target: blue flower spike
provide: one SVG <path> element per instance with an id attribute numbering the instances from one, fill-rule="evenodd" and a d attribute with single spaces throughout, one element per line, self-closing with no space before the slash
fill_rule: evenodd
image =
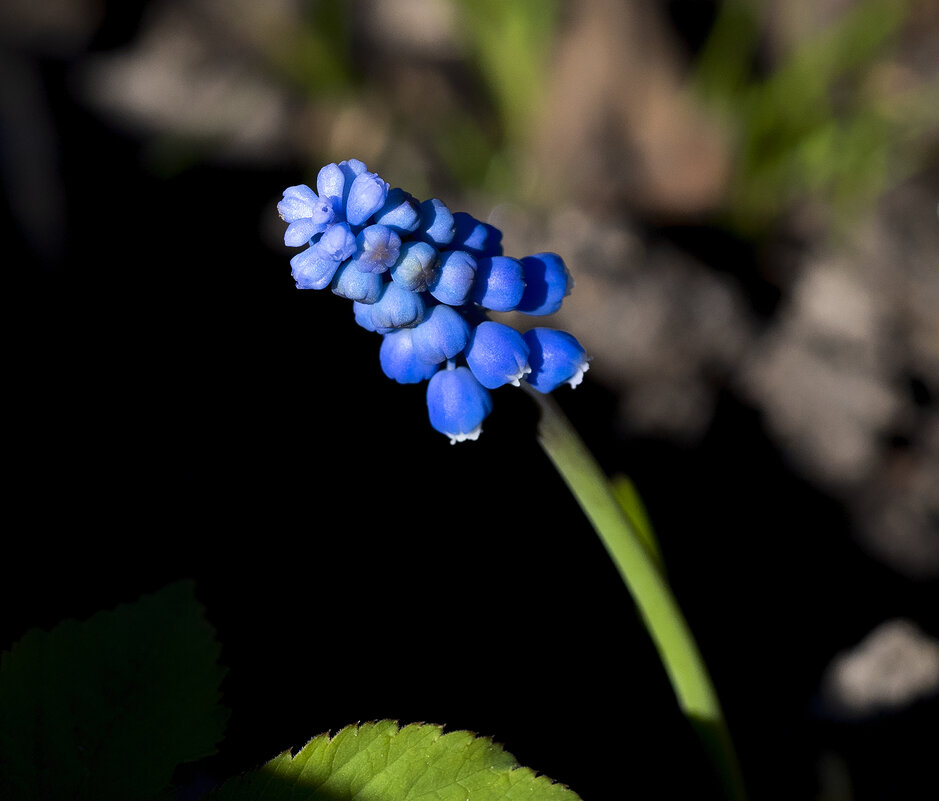
<path id="1" fill-rule="evenodd" d="M 449 437 L 451 444 L 468 440 L 476 440 L 482 431 L 482 423 L 492 409 L 492 400 L 490 392 L 482 386 L 466 366 L 455 366 L 449 361 L 446 368 L 435 373 L 429 380 L 427 391 L 427 402 L 430 421 L 433 428 Z"/>
<path id="2" fill-rule="evenodd" d="M 378 357 L 384 375 L 401 384 L 428 382 L 426 398 L 431 425 L 454 443 L 477 439 L 492 408 L 491 390 L 524 382 L 545 394 L 566 383 L 577 387 L 589 365 L 585 350 L 570 333 L 550 328 L 534 328 L 522 334 L 509 325 L 489 319 L 489 312 L 517 311 L 531 316 L 555 313 L 574 284 L 560 255 L 545 252 L 517 259 L 503 255 L 501 231 L 464 212 L 453 213 L 439 198 L 420 201 L 401 188 L 393 188 L 357 158 L 323 166 L 317 175 L 316 190 L 302 184 L 286 188 L 276 210 L 286 224 L 285 245 L 305 248 L 290 259 L 292 275 L 299 289 L 331 289 L 334 294 L 351 300 L 356 324 L 383 336 Z"/>

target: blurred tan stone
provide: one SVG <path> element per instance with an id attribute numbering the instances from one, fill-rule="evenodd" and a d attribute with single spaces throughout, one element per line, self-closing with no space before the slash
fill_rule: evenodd
<path id="1" fill-rule="evenodd" d="M 616 0 L 589 0 L 568 4 L 547 81 L 547 108 L 535 146 L 538 180 L 545 193 L 571 196 L 578 203 L 600 207 L 615 205 L 673 218 L 699 215 L 715 208 L 724 196 L 730 170 L 729 146 L 718 126 L 685 88 L 686 68 L 658 10 L 650 3 Z"/>

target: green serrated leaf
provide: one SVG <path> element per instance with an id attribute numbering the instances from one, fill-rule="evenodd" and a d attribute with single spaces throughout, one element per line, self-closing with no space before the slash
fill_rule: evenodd
<path id="1" fill-rule="evenodd" d="M 439 725 L 413 724 L 400 727 L 396 721 L 383 720 L 344 728 L 331 738 L 327 733 L 314 738 L 295 755 L 285 752 L 256 770 L 233 779 L 208 796 L 209 801 L 327 801 L 401 801 L 407 799 L 425 799 L 439 801 L 578 801 L 578 796 L 566 787 L 517 764 L 513 756 L 496 743 L 465 731 L 444 732 Z"/>
<path id="2" fill-rule="evenodd" d="M 4 801 L 77 799 L 131 801 L 156 797 L 168 784 L 178 764 L 212 754 L 224 731 L 227 714 L 219 702 L 222 671 L 218 664 L 219 646 L 189 582 L 179 582 L 112 611 L 98 613 L 84 622 L 65 621 L 50 631 L 31 630 L 0 659 L 0 796 Z"/>

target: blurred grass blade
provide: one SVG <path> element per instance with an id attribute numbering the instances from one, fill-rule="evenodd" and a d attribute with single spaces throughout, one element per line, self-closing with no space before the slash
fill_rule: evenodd
<path id="1" fill-rule="evenodd" d="M 664 570 L 664 564 L 656 536 L 646 509 L 634 484 L 628 477 L 619 473 L 610 480 L 611 489 L 615 498 L 651 557 L 657 564 L 660 570 Z"/>

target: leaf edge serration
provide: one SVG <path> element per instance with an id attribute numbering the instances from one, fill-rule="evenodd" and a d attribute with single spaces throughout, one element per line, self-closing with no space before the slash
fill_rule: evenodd
<path id="1" fill-rule="evenodd" d="M 491 738 L 463 729 L 447 731 L 443 725 L 423 722 L 403 724 L 391 718 L 350 724 L 335 732 L 327 731 L 313 737 L 298 750 L 285 750 L 256 769 L 232 778 L 206 797 L 206 801 L 238 801 L 244 799 L 276 801 L 287 798 L 310 801 L 445 801 L 452 796 L 463 801 L 521 801 L 579 801 L 579 797 L 567 786 L 518 763 L 516 757 Z M 382 762 L 382 770 L 355 775 L 370 758 Z M 448 774 L 442 774 L 436 770 L 441 762 L 447 762 Z M 398 775 L 387 775 L 399 759 Z"/>

